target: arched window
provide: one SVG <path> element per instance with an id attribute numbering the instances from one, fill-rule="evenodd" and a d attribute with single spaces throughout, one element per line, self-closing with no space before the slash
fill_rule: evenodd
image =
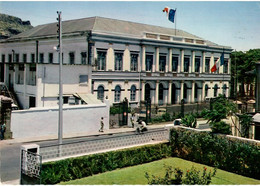
<path id="1" fill-rule="evenodd" d="M 217 97 L 218 89 L 218 85 L 216 83 L 214 86 L 214 97 Z"/>
<path id="2" fill-rule="evenodd" d="M 198 97 L 198 88 L 199 88 L 197 84 L 198 83 L 195 83 L 194 96 L 195 99 L 199 98 Z"/>
<path id="3" fill-rule="evenodd" d="M 183 96 L 184 99 L 187 99 L 188 91 L 188 87 L 186 83 L 184 83 L 184 87 Z"/>
<path id="4" fill-rule="evenodd" d="M 114 101 L 115 102 L 120 102 L 121 90 L 121 88 L 118 84 L 115 88 Z"/>
<path id="5" fill-rule="evenodd" d="M 176 87 L 174 83 L 172 85 L 172 95 L 171 96 L 172 100 L 172 104 L 175 104 L 176 102 Z"/>
<path id="6" fill-rule="evenodd" d="M 102 100 L 100 101 L 104 101 L 104 87 L 101 85 L 99 86 L 97 92 L 98 90 L 97 95 L 97 99 Z"/>
<path id="7" fill-rule="evenodd" d="M 223 95 L 226 96 L 227 85 L 225 83 L 223 86 Z"/>
<path id="8" fill-rule="evenodd" d="M 208 90 L 209 88 L 207 84 L 205 86 L 205 97 L 208 97 Z"/>
<path id="9" fill-rule="evenodd" d="M 164 93 L 163 95 L 164 89 L 163 85 L 161 82 L 159 85 L 159 96 L 158 101 L 159 99 L 159 105 L 163 105 L 163 101 Z"/>
<path id="10" fill-rule="evenodd" d="M 134 85 L 132 85 L 130 91 L 130 101 L 135 101 L 136 99 L 136 86 Z"/>
<path id="11" fill-rule="evenodd" d="M 150 95 L 151 89 L 151 88 L 149 84 L 147 83 L 145 86 L 145 99 L 146 101 L 149 97 L 150 100 L 151 96 L 150 98 L 151 93 Z"/>

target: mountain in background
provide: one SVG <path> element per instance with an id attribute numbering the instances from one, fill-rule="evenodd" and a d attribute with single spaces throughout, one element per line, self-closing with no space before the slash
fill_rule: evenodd
<path id="1" fill-rule="evenodd" d="M 33 27 L 30 22 L 31 21 L 22 21 L 20 18 L 4 14 L 0 14 L 0 39 L 5 39 L 10 37 L 14 35 L 16 35 L 20 33 L 28 30 L 32 28 L 34 28 Z"/>

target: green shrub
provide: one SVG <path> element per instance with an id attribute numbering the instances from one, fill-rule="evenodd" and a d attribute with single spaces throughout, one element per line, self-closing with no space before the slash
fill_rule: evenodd
<path id="1" fill-rule="evenodd" d="M 170 143 L 172 147 L 173 151 L 173 155 L 192 161 L 197 162 L 211 166 L 216 166 L 221 169 L 238 174 L 253 178 L 260 179 L 260 148 L 257 146 L 238 140 L 231 140 L 227 138 L 223 135 L 218 135 L 206 132 L 200 132 L 191 130 L 187 130 L 182 128 L 176 129 L 171 129 L 170 139 Z"/>
<path id="2" fill-rule="evenodd" d="M 148 184 L 151 185 L 178 185 L 182 184 L 189 185 L 209 185 L 211 182 L 212 176 L 213 178 L 216 174 L 216 167 L 213 172 L 212 174 L 210 170 L 207 174 L 207 168 L 204 167 L 203 169 L 203 173 L 201 174 L 199 173 L 201 172 L 193 167 L 189 170 L 188 169 L 184 177 L 183 171 L 179 168 L 174 168 L 174 169 L 170 166 L 165 166 L 165 175 L 163 178 L 154 176 L 155 175 L 150 176 L 146 171 L 145 176 L 148 181 Z"/>
<path id="3" fill-rule="evenodd" d="M 229 125 L 223 121 L 218 121 L 220 122 L 212 122 L 210 123 L 211 129 L 213 133 L 229 134 L 231 134 L 231 130 L 230 125 Z"/>
<path id="4" fill-rule="evenodd" d="M 184 116 L 181 120 L 181 122 L 182 122 L 184 126 L 194 128 L 196 128 L 197 124 L 197 120 L 194 114 L 190 113 L 192 114 L 188 114 Z"/>
<path id="5" fill-rule="evenodd" d="M 85 156 L 75 158 L 71 158 L 54 162 L 50 162 L 42 164 L 41 176 L 42 184 L 56 184 L 62 181 L 67 181 L 89 176 L 96 174 L 121 168 L 136 165 L 153 161 L 161 159 L 166 157 L 170 157 L 171 151 L 170 146 L 166 143 L 161 143 L 163 144 L 150 145 L 109 152 L 104 153 Z"/>

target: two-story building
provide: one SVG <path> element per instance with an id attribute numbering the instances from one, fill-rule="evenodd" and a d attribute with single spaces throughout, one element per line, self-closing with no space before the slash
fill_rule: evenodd
<path id="1" fill-rule="evenodd" d="M 179 104 L 182 99 L 187 103 L 191 103 L 204 101 L 206 97 L 215 97 L 219 94 L 229 95 L 230 67 L 230 54 L 232 50 L 230 47 L 222 46 L 180 30 L 131 22 L 99 17 L 91 17 L 89 18 L 66 21 L 62 23 L 63 31 L 63 58 L 64 70 L 63 74 L 64 98 L 64 104 L 72 96 L 93 93 L 98 99 L 102 100 L 106 97 L 113 103 L 118 103 L 126 97 L 131 105 L 137 106 L 139 102 L 150 98 L 153 105 Z M 1 68 L 1 78 L 8 86 L 13 88 L 24 108 L 54 105 L 58 103 L 58 53 L 52 48 L 58 44 L 56 22 L 51 24 L 41 25 L 21 34 L 0 42 Z M 211 73 L 210 69 L 220 57 L 224 52 L 224 63 L 216 72 Z"/>

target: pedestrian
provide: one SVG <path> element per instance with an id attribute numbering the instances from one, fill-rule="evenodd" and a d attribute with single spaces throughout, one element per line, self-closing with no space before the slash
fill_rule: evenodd
<path id="1" fill-rule="evenodd" d="M 101 126 L 99 130 L 99 132 L 105 132 L 103 130 L 104 126 L 103 117 L 101 117 L 100 126 Z"/>
<path id="2" fill-rule="evenodd" d="M 132 115 L 130 119 L 132 126 L 133 129 L 134 127 L 134 122 L 135 114 L 133 112 Z"/>
<path id="3" fill-rule="evenodd" d="M 1 126 L 1 140 L 5 139 L 4 138 L 4 134 L 6 130 L 6 126 L 4 122 Z"/>

